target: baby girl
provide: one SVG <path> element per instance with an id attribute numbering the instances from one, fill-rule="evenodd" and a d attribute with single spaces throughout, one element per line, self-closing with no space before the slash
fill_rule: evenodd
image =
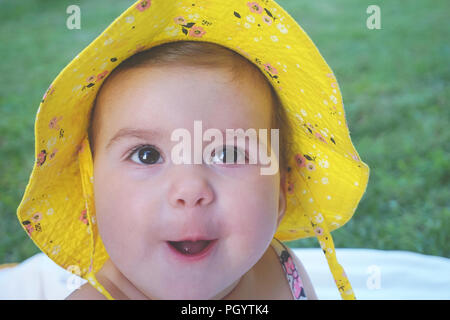
<path id="1" fill-rule="evenodd" d="M 175 165 L 171 163 L 171 151 L 175 144 L 171 139 L 171 133 L 178 128 L 188 128 L 193 133 L 193 122 L 200 119 L 204 127 L 221 129 L 240 128 L 271 129 L 280 127 L 279 119 L 285 119 L 270 85 L 258 69 L 232 51 L 213 44 L 193 42 L 176 42 L 139 53 L 123 63 L 108 77 L 97 96 L 92 118 L 90 134 L 94 166 L 94 189 L 96 213 L 100 235 L 110 258 L 97 274 L 97 279 L 114 298 L 123 299 L 294 299 L 279 256 L 270 244 L 284 214 L 286 203 L 280 172 L 285 173 L 285 166 L 275 175 L 261 175 L 259 165 L 226 163 L 221 156 L 245 157 L 246 152 L 229 146 L 216 148 L 210 165 Z M 308 276 L 300 262 L 292 255 L 307 298 L 316 298 Z M 102 298 L 100 294 L 87 282 L 81 289 L 74 292 L 68 299 Z"/>
<path id="2" fill-rule="evenodd" d="M 330 232 L 342 226 L 352 217 L 368 183 L 369 168 L 360 159 L 351 141 L 338 85 L 333 73 L 311 40 L 296 22 L 275 1 L 219 0 L 140 0 L 129 8 L 63 69 L 45 93 L 36 116 L 36 162 L 17 214 L 23 227 L 39 248 L 59 265 L 89 281 L 66 298 L 74 299 L 317 299 L 312 284 L 301 262 L 283 242 L 316 236 L 343 299 L 355 298 L 346 274 L 338 262 Z"/>

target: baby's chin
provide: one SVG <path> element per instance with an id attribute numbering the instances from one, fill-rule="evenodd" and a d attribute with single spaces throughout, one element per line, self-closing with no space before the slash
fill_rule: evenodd
<path id="1" fill-rule="evenodd" d="M 193 281 L 184 282 L 180 281 L 173 285 L 168 284 L 167 286 L 156 288 L 140 288 L 143 294 L 153 300 L 213 300 L 222 299 L 230 291 L 227 285 L 222 285 L 210 283 L 204 280 L 201 282 L 191 282 Z"/>
<path id="2" fill-rule="evenodd" d="M 211 264 L 208 268 L 200 268 L 185 266 L 182 268 L 168 267 L 164 265 L 161 269 L 153 264 L 150 266 L 138 266 L 130 275 L 129 280 L 146 296 L 153 300 L 214 300 L 221 299 L 232 290 L 239 281 L 244 273 L 246 268 L 243 265 L 241 269 L 229 268 L 225 271 L 218 265 Z M 148 270 L 154 270 L 150 274 Z"/>

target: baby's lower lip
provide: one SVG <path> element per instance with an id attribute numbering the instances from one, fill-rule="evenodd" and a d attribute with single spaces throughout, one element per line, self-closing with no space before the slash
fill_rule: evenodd
<path id="1" fill-rule="evenodd" d="M 201 250 L 200 252 L 193 254 L 185 254 L 176 249 L 171 243 L 171 241 L 166 241 L 166 244 L 172 256 L 174 256 L 178 261 L 185 262 L 190 262 L 199 261 L 204 259 L 210 255 L 216 246 L 218 239 L 212 239 L 214 240 L 210 240 L 206 247 Z"/>

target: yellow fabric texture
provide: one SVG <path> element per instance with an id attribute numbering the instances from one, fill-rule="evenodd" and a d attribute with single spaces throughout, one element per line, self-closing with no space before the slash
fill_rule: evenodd
<path id="1" fill-rule="evenodd" d="M 136 2 L 125 11 L 62 70 L 45 93 L 36 115 L 35 128 L 35 151 L 36 161 L 17 214 L 24 229 L 39 248 L 63 268 L 73 270 L 74 265 L 83 278 L 94 275 L 102 266 L 108 256 L 97 230 L 92 184 L 93 180 L 92 160 L 87 133 L 90 113 L 97 93 L 102 83 L 116 66 L 134 54 L 161 44 L 182 40 L 211 42 L 228 48 L 240 54 L 260 69 L 277 92 L 293 127 L 292 146 L 289 152 L 289 174 L 286 182 L 287 198 L 287 211 L 274 237 L 286 241 L 316 236 L 325 255 L 339 291 L 343 299 L 354 299 L 355 295 L 342 267 L 338 262 L 330 232 L 344 225 L 353 215 L 366 189 L 369 177 L 369 168 L 360 158 L 351 141 L 340 90 L 335 76 L 312 41 L 294 19 L 274 1 L 214 0 L 153 0 Z"/>

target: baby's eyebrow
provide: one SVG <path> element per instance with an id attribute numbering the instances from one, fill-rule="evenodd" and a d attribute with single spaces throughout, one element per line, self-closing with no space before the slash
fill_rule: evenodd
<path id="1" fill-rule="evenodd" d="M 133 137 L 141 139 L 152 139 L 161 138 L 162 136 L 161 132 L 160 132 L 156 130 L 147 129 L 133 128 L 123 128 L 118 131 L 108 143 L 105 149 L 109 149 L 112 145 L 120 140 L 127 138 Z"/>

